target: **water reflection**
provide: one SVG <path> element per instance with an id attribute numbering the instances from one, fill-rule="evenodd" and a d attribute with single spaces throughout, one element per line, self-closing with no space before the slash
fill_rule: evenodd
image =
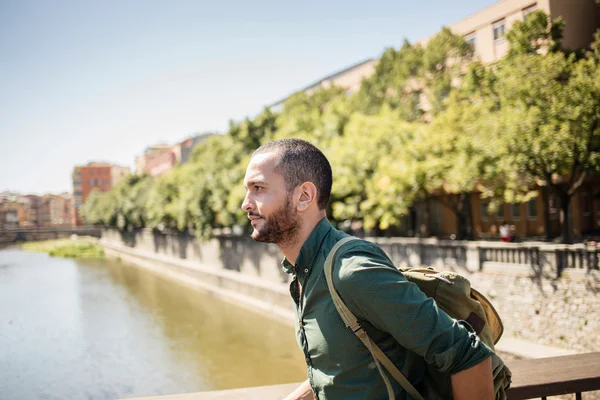
<path id="1" fill-rule="evenodd" d="M 157 395 L 301 381 L 306 376 L 301 355 L 295 344 L 291 328 L 223 302 L 207 294 L 194 291 L 135 267 L 117 262 L 102 260 L 77 262 L 13 250 L 0 251 L 0 387 L 0 393 L 10 399 L 59 399 L 70 398 L 97 399 Z"/>

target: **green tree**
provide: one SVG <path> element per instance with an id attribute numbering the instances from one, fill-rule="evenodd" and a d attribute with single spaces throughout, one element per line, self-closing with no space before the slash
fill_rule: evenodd
<path id="1" fill-rule="evenodd" d="M 305 139 L 317 145 L 322 145 L 336 136 L 340 135 L 351 111 L 345 92 L 340 88 L 336 87 L 324 88 L 309 94 L 302 92 L 294 94 L 284 104 L 283 110 L 276 118 L 277 132 L 271 137 L 265 137 L 263 143 L 271 139 L 292 138 L 292 137 Z"/>
<path id="2" fill-rule="evenodd" d="M 600 75 L 597 61 L 592 57 L 577 61 L 574 56 L 568 56 L 562 53 L 550 53 L 546 55 L 524 54 L 507 59 L 498 70 L 496 87 L 501 99 L 501 116 L 507 122 L 504 134 L 507 158 L 517 171 L 539 180 L 560 198 L 563 241 L 570 244 L 573 240 L 570 210 L 570 201 L 588 173 L 599 169 L 600 133 L 599 125 L 600 113 Z"/>
<path id="3" fill-rule="evenodd" d="M 189 172 L 191 177 L 186 181 L 183 191 L 185 209 L 188 210 L 191 223 L 197 236 L 204 238 L 208 237 L 215 228 L 230 227 L 237 224 L 246 225 L 248 220 L 243 218 L 244 214 L 240 209 L 241 201 L 234 207 L 232 197 L 239 193 L 239 187 L 242 187 L 245 165 L 243 161 L 251 151 L 245 147 L 243 143 L 234 139 L 232 135 L 226 134 L 213 137 L 201 143 L 194 149 Z"/>
<path id="4" fill-rule="evenodd" d="M 117 198 L 116 193 L 113 191 L 105 192 L 95 189 L 89 195 L 79 212 L 81 217 L 86 224 L 101 225 L 107 228 L 112 228 L 116 227 L 116 220 Z"/>
<path id="5" fill-rule="evenodd" d="M 531 13 L 522 21 L 517 21 L 506 34 L 506 38 L 509 43 L 509 49 L 508 56 L 512 57 L 525 54 L 539 54 L 545 52 L 555 52 L 561 50 L 561 43 L 565 24 L 562 17 L 551 20 L 544 11 L 539 10 Z"/>
<path id="6" fill-rule="evenodd" d="M 423 48 L 419 45 L 412 45 L 406 40 L 399 50 L 391 48 L 386 49 L 377 63 L 374 74 L 364 80 L 359 91 L 355 97 L 358 109 L 364 114 L 373 115 L 378 113 L 383 105 L 386 104 L 397 111 L 403 120 L 414 121 L 420 119 L 423 113 L 420 106 L 421 87 L 416 83 L 423 65 Z"/>
<path id="7" fill-rule="evenodd" d="M 419 77 L 430 108 L 428 112 L 433 116 L 444 109 L 444 102 L 450 95 L 452 90 L 462 75 L 462 71 L 468 63 L 472 61 L 474 49 L 468 44 L 462 36 L 454 34 L 449 28 L 444 27 L 441 32 L 435 35 L 427 44 L 423 53 L 423 66 Z"/>
<path id="8" fill-rule="evenodd" d="M 181 184 L 185 181 L 181 179 L 180 167 L 176 167 L 165 174 L 155 178 L 155 181 L 151 188 L 148 198 L 146 209 L 147 225 L 148 227 L 161 230 L 168 229 L 174 230 L 178 228 L 178 218 L 182 208 L 179 196 L 181 188 Z"/>
<path id="9" fill-rule="evenodd" d="M 146 224 L 146 206 L 150 192 L 154 183 L 152 179 L 149 175 L 130 175 L 122 180 L 112 191 L 115 202 L 114 213 L 116 228 L 122 231 L 143 228 Z"/>
<path id="10" fill-rule="evenodd" d="M 409 200 L 404 191 L 403 182 L 385 177 L 389 166 L 383 159 L 384 155 L 389 154 L 399 158 L 403 155 L 402 148 L 411 140 L 414 126 L 404 121 L 388 106 L 384 106 L 377 115 L 353 114 L 346 127 L 344 135 L 334 139 L 329 147 L 324 149 L 332 165 L 335 176 L 332 191 L 332 207 L 333 217 L 339 221 L 363 221 L 365 229 L 386 229 L 399 223 L 401 215 L 409 204 Z"/>

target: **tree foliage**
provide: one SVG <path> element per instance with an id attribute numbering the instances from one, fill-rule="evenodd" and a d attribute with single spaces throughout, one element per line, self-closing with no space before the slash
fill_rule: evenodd
<path id="1" fill-rule="evenodd" d="M 543 52 L 555 52 L 560 50 L 563 33 L 565 24 L 563 18 L 559 17 L 551 21 L 545 12 L 539 10 L 528 14 L 525 20 L 515 22 L 513 26 L 506 36 L 510 46 L 508 54 L 509 57 L 526 54 L 539 54 Z"/>
<path id="2" fill-rule="evenodd" d="M 476 58 L 470 45 L 446 28 L 422 45 L 405 42 L 399 49 L 385 49 L 372 76 L 364 80 L 359 91 L 351 95 L 335 86 L 292 95 L 277 114 L 266 108 L 258 116 L 231 123 L 227 133 L 211 137 L 195 146 L 188 164 L 177 166 L 161 177 L 131 176 L 107 193 L 93 192 L 81 211 L 86 222 L 126 230 L 144 227 L 162 230 L 192 231 L 199 237 L 207 237 L 217 228 L 248 227 L 248 221 L 240 206 L 245 194 L 242 182 L 246 166 L 253 151 L 268 140 L 293 137 L 305 139 L 321 148 L 332 162 L 334 182 L 329 210 L 334 222 L 360 222 L 367 229 L 388 230 L 399 226 L 408 210 L 431 196 L 437 196 L 457 217 L 459 239 L 472 236 L 470 193 L 476 192 L 489 199 L 492 208 L 504 202 L 528 201 L 540 187 L 549 188 L 561 197 L 566 241 L 570 231 L 568 207 L 571 198 L 588 173 L 600 171 L 600 32 L 586 54 L 569 55 L 559 49 L 564 23 L 560 20 L 551 21 L 544 12 L 534 12 L 508 32 L 509 52 L 507 57 L 492 65 L 484 65 Z"/>

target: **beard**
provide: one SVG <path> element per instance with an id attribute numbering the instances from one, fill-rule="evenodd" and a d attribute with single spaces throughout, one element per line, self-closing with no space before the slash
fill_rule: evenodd
<path id="1" fill-rule="evenodd" d="M 272 243 L 280 245 L 288 245 L 294 242 L 296 235 L 300 229 L 301 223 L 299 216 L 295 213 L 291 203 L 291 196 L 287 196 L 285 201 L 286 202 L 269 217 L 261 216 L 263 222 L 260 228 L 256 227 L 251 235 L 252 239 L 259 242 Z"/>

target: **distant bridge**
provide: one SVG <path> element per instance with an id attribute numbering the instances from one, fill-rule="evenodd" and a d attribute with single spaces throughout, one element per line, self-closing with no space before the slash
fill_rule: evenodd
<path id="1" fill-rule="evenodd" d="M 34 228 L 18 228 L 0 229 L 0 247 L 3 247 L 12 244 L 29 241 L 37 241 L 67 238 L 72 235 L 89 236 L 100 238 L 101 236 L 101 229 L 93 226 L 79 226 L 77 227 L 56 227 Z"/>

